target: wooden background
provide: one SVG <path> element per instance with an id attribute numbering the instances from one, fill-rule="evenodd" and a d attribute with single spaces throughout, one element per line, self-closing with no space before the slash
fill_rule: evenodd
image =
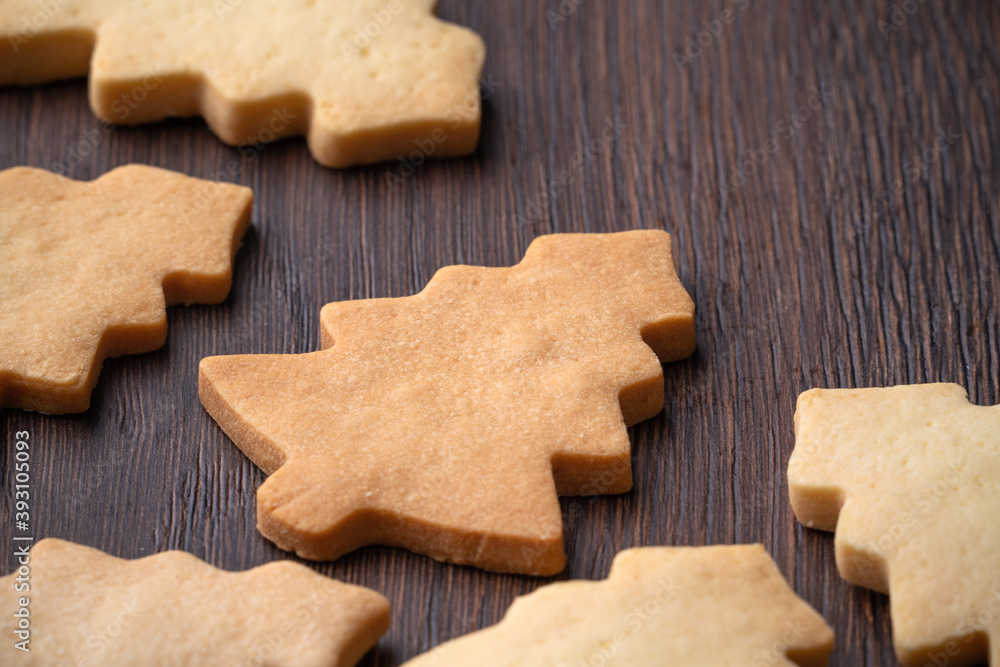
<path id="1" fill-rule="evenodd" d="M 328 301 L 414 294 L 444 264 L 515 264 L 532 238 L 543 233 L 664 228 L 673 235 L 681 279 L 697 303 L 698 352 L 692 359 L 665 367 L 667 410 L 633 429 L 635 489 L 624 496 L 563 499 L 569 566 L 558 579 L 604 577 L 616 552 L 630 546 L 763 542 L 795 589 L 836 628 L 835 667 L 894 665 L 887 598 L 843 583 L 835 569 L 832 536 L 797 526 L 789 506 L 784 472 L 793 444 L 792 421 L 795 397 L 806 388 L 953 381 L 967 387 L 974 403 L 999 403 L 1000 185 L 1000 3 L 985 0 L 870 2 L 599 0 L 472 2 L 445 0 L 438 14 L 481 32 L 488 47 L 482 144 L 470 158 L 427 162 L 399 183 L 387 183 L 399 163 L 336 172 L 314 164 L 300 138 L 242 154 L 218 141 L 198 119 L 134 128 L 103 128 L 89 112 L 84 81 L 0 91 L 0 166 L 33 165 L 89 180 L 124 162 L 141 162 L 254 187 L 254 225 L 236 259 L 234 289 L 224 305 L 170 309 L 168 342 L 161 351 L 106 362 L 89 413 L 56 418 L 6 409 L 1 414 L 4 517 L 12 515 L 9 481 L 15 430 L 29 430 L 34 444 L 34 533 L 78 541 L 126 558 L 180 548 L 227 569 L 243 569 L 287 556 L 255 531 L 255 491 L 264 479 L 202 409 L 196 394 L 198 361 L 211 354 L 297 353 L 319 349 L 319 308 Z M 513 599 L 549 581 L 446 565 L 400 550 L 372 547 L 314 569 L 383 592 L 393 603 L 393 626 L 363 665 L 392 666 L 445 640 L 497 622 Z M 9 544 L 11 521 L 4 519 L 0 543 Z M 572 162 L 575 151 L 590 146 L 582 166 Z"/>

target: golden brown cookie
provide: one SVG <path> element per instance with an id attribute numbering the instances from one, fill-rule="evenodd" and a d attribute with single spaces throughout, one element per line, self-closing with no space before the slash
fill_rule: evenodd
<path id="1" fill-rule="evenodd" d="M 989 659 L 993 667 L 1000 666 L 1000 436 L 1000 406 L 982 407 L 969 404 L 965 390 L 955 384 L 929 384 L 875 389 L 810 390 L 800 395 L 796 415 L 796 445 L 787 470 L 792 505 L 798 520 L 810 527 L 835 532 L 837 567 L 847 581 L 889 594 L 897 658 L 906 666 L 979 664 Z"/>
<path id="2" fill-rule="evenodd" d="M 171 551 L 131 561 L 119 559 L 90 548 L 56 539 L 45 539 L 20 557 L 16 571 L 0 580 L 0 634 L 0 664 L 25 667 L 100 666 L 194 667 L 200 665 L 334 667 L 353 666 L 377 641 L 389 626 L 389 602 L 381 595 L 368 589 L 335 581 L 289 561 L 274 562 L 243 572 L 226 572 L 213 567 L 185 552 Z M 29 584 L 21 591 L 19 582 Z"/>
<path id="3" fill-rule="evenodd" d="M 653 547 L 629 549 L 616 555 L 608 579 L 599 582 L 579 581 L 554 583 L 515 600 L 499 624 L 444 644 L 406 663 L 406 667 L 553 667 L 591 667 L 595 666 L 646 667 L 657 665 L 712 667 L 825 667 L 833 645 L 834 634 L 824 620 L 791 590 L 761 545 L 699 547 Z"/>
<path id="4" fill-rule="evenodd" d="M 0 84 L 32 84 L 90 74 L 90 101 L 95 114 L 106 122 L 132 125 L 178 116 L 203 116 L 212 130 L 227 144 L 255 149 L 278 138 L 306 134 L 312 155 L 323 165 L 337 167 L 395 159 L 400 155 L 453 156 L 471 153 L 478 139 L 481 107 L 478 82 L 485 56 L 483 40 L 470 30 L 434 18 L 434 0 L 173 0 L 164 3 L 111 0 L 5 0 L 0 5 Z M 50 13 L 39 5 L 55 7 Z"/>
<path id="5" fill-rule="evenodd" d="M 89 183 L 73 181 L 42 170 L 19 167 L 0 172 L 0 360 L 0 408 L 11 407 L 54 413 L 84 412 L 89 406 L 90 396 L 105 358 L 151 351 L 163 345 L 166 335 L 166 304 L 218 303 L 227 296 L 231 282 L 231 264 L 238 242 L 250 224 L 252 193 L 248 188 L 198 180 L 156 168 L 132 165 L 116 169 Z"/>
<path id="6" fill-rule="evenodd" d="M 690 356 L 695 346 L 694 305 L 675 274 L 669 236 L 657 230 L 605 235 L 555 235 L 536 239 L 515 268 L 446 267 L 438 272 L 422 292 L 412 297 L 333 303 L 321 310 L 323 351 L 308 354 L 210 357 L 201 362 L 199 391 L 204 406 L 240 448 L 271 476 L 258 490 L 258 527 L 266 537 L 308 559 L 331 559 L 372 543 L 400 546 L 438 559 L 496 570 L 548 576 L 564 568 L 562 521 L 557 495 L 619 494 L 631 488 L 630 445 L 626 427 L 657 414 L 664 404 L 662 363 Z"/>

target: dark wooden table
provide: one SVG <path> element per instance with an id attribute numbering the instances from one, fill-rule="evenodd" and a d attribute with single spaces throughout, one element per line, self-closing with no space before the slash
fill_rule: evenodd
<path id="1" fill-rule="evenodd" d="M 255 531 L 255 491 L 265 478 L 206 415 L 197 397 L 197 362 L 211 354 L 306 352 L 319 349 L 319 308 L 328 301 L 414 294 L 442 265 L 513 265 L 533 238 L 544 233 L 663 228 L 673 234 L 680 277 L 697 304 L 698 353 L 666 368 L 666 411 L 633 429 L 635 488 L 624 496 L 563 499 L 569 564 L 559 579 L 602 579 L 619 549 L 638 546 L 763 542 L 799 594 L 826 617 L 838 633 L 832 666 L 894 666 L 887 598 L 843 583 L 835 568 L 832 536 L 799 527 L 788 504 L 785 469 L 793 444 L 792 418 L 796 396 L 805 389 L 954 380 L 980 404 L 1000 403 L 1000 125 L 1000 4 L 989 0 L 868 2 L 601 0 L 470 3 L 446 0 L 439 15 L 479 31 L 487 42 L 482 140 L 471 158 L 428 162 L 397 183 L 398 163 L 335 172 L 316 165 L 299 138 L 243 154 L 217 140 L 198 119 L 133 128 L 104 128 L 89 112 L 84 81 L 0 91 L 0 167 L 31 164 L 89 180 L 123 163 L 139 162 L 248 185 L 255 191 L 254 225 L 236 259 L 234 289 L 224 305 L 171 308 L 168 343 L 161 351 L 106 362 L 89 413 L 56 418 L 11 410 L 0 412 L 3 517 L 12 517 L 11 468 L 15 431 L 29 430 L 34 447 L 34 533 L 74 540 L 129 559 L 180 548 L 223 568 L 242 569 L 288 557 Z M 549 581 L 441 564 L 401 550 L 373 546 L 331 563 L 308 563 L 321 573 L 374 588 L 393 603 L 393 626 L 363 665 L 393 666 L 445 640 L 498 621 L 513 599 Z M 0 543 L 9 544 L 12 522 L 2 520 Z"/>

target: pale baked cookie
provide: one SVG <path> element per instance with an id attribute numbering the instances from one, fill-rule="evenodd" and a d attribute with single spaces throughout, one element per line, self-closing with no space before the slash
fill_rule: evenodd
<path id="1" fill-rule="evenodd" d="M 532 242 L 522 262 L 513 268 L 446 267 L 438 272 L 422 292 L 412 297 L 333 303 L 321 310 L 323 351 L 308 354 L 210 357 L 201 362 L 199 391 L 204 406 L 240 448 L 271 476 L 258 490 L 258 527 L 266 537 L 308 559 L 333 559 L 366 544 L 398 545 L 438 559 L 495 570 L 548 576 L 564 568 L 562 519 L 557 496 L 621 493 L 631 489 L 630 444 L 626 427 L 657 414 L 664 405 L 662 363 L 690 356 L 695 346 L 694 305 L 675 274 L 669 236 L 657 230 L 605 235 L 552 235 Z"/>
<path id="2" fill-rule="evenodd" d="M 800 395 L 795 417 L 796 445 L 787 469 L 791 500 L 797 518 L 807 526 L 835 532 L 837 567 L 847 581 L 889 594 L 896 654 L 905 666 L 980 664 L 989 657 L 991 666 L 1000 667 L 1000 406 L 971 405 L 963 388 L 953 384 L 930 384 L 874 389 L 811 390 Z"/>
<path id="3" fill-rule="evenodd" d="M 248 188 L 199 180 L 151 167 L 132 165 L 113 170 L 92 183 L 76 182 L 39 169 L 15 168 L 0 173 L 0 406 L 58 413 L 86 411 L 104 358 L 151 351 L 163 345 L 166 335 L 165 304 L 218 303 L 227 296 L 231 282 L 231 263 L 238 243 L 250 223 L 252 193 Z"/>
<path id="4" fill-rule="evenodd" d="M 480 124 L 479 80 L 485 56 L 483 40 L 470 30 L 434 18 L 434 0 L 178 0 L 155 2 L 132 0 L 4 0 L 0 5 L 0 84 L 32 84 L 90 74 L 90 101 L 95 114 L 104 121 L 120 124 L 146 123 L 173 116 L 203 116 L 212 130 L 228 144 L 254 148 L 278 138 L 306 134 L 313 157 L 324 166 L 339 167 L 395 159 L 416 150 L 427 156 L 455 156 L 470 153 L 477 143 Z"/>
<path id="5" fill-rule="evenodd" d="M 686 666 L 713 667 L 824 667 L 833 646 L 833 633 L 822 617 L 793 593 L 761 545 L 748 546 L 680 547 L 652 547 L 629 549 L 616 555 L 608 579 L 599 582 L 581 581 L 554 583 L 515 600 L 499 624 L 444 644 L 404 664 L 408 667 L 556 667 L 619 667 Z"/>
<path id="6" fill-rule="evenodd" d="M 0 580 L 0 634 L 0 664 L 39 667 L 71 665 L 78 667 L 150 667 L 243 666 L 348 667 L 355 664 L 377 641 L 389 626 L 389 602 L 381 595 L 368 589 L 335 581 L 289 561 L 273 562 L 241 573 L 219 570 L 185 552 L 171 551 L 135 560 L 118 559 L 91 548 L 56 539 L 45 539 L 20 558 L 17 567 L 29 570 L 27 576 L 16 571 Z M 17 588 L 20 581 L 29 583 L 28 588 Z"/>

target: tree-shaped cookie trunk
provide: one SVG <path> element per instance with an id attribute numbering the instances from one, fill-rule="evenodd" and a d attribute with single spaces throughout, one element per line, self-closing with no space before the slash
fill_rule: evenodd
<path id="1" fill-rule="evenodd" d="M 39 169 L 17 168 L 0 172 L 0 357 L 0 406 L 59 413 L 86 411 L 104 358 L 151 351 L 164 345 L 167 330 L 166 305 L 221 302 L 229 292 L 232 276 L 232 260 L 238 244 L 250 223 L 252 194 L 248 188 L 199 180 L 153 167 L 130 165 L 113 170 L 92 183 L 77 182 Z"/>
<path id="2" fill-rule="evenodd" d="M 604 235 L 557 235 L 536 239 L 519 265 L 511 268 L 448 267 L 439 271 L 421 293 L 411 297 L 328 304 L 321 313 L 324 351 L 307 354 L 215 357 L 201 361 L 200 394 L 206 409 L 245 453 L 271 476 L 258 491 L 258 526 L 266 537 L 308 559 L 330 559 L 372 543 L 400 546 L 438 559 L 495 570 L 547 575 L 561 571 L 565 562 L 558 495 L 621 493 L 631 488 L 630 447 L 626 427 L 661 411 L 664 399 L 661 363 L 684 358 L 694 350 L 694 306 L 675 274 L 668 234 L 646 231 Z"/>
<path id="3" fill-rule="evenodd" d="M 84 546 L 54 539 L 40 541 L 22 561 L 30 565 L 29 587 L 17 588 L 19 572 L 0 578 L 0 602 L 4 611 L 0 626 L 6 640 L 0 646 L 0 664 L 25 667 L 99 666 L 106 667 L 215 665 L 268 665 L 274 667 L 351 667 L 377 642 L 389 625 L 390 603 L 375 591 L 329 579 L 295 562 L 277 561 L 243 572 L 222 571 L 185 552 L 172 551 L 127 561 Z M 28 609 L 28 631 L 18 635 L 18 609 Z"/>
<path id="4" fill-rule="evenodd" d="M 558 582 L 515 600 L 499 624 L 441 645 L 405 664 L 409 667 L 531 667 L 613 665 L 617 667 L 683 666 L 742 667 L 826 667 L 833 644 L 833 631 L 813 609 L 794 594 L 762 546 L 656 547 L 628 549 L 616 555 L 607 580 Z"/>
<path id="5" fill-rule="evenodd" d="M 889 594 L 896 654 L 906 667 L 921 667 L 926 664 L 975 665 L 989 659 L 992 667 L 1000 666 L 1000 471 L 1000 406 L 982 407 L 969 404 L 965 390 L 954 384 L 929 384 L 878 389 L 812 390 L 800 395 L 796 415 L 796 446 L 788 467 L 791 501 L 797 518 L 809 527 L 835 532 L 837 567 L 847 581 Z"/>
<path id="6" fill-rule="evenodd" d="M 106 122 L 132 125 L 172 117 L 201 116 L 224 142 L 253 151 L 278 138 L 306 134 L 313 157 L 324 166 L 339 167 L 396 159 L 417 152 L 422 158 L 464 155 L 473 151 L 478 140 L 481 114 L 479 79 L 485 57 L 485 44 L 476 33 L 433 17 L 434 0 L 173 0 L 169 2 L 125 2 L 121 0 L 58 0 L 56 11 L 44 12 L 35 0 L 5 0 L 0 5 L 0 84 L 32 84 L 90 74 L 89 95 L 94 113 Z M 30 20 L 40 14 L 46 19 L 33 26 Z"/>

